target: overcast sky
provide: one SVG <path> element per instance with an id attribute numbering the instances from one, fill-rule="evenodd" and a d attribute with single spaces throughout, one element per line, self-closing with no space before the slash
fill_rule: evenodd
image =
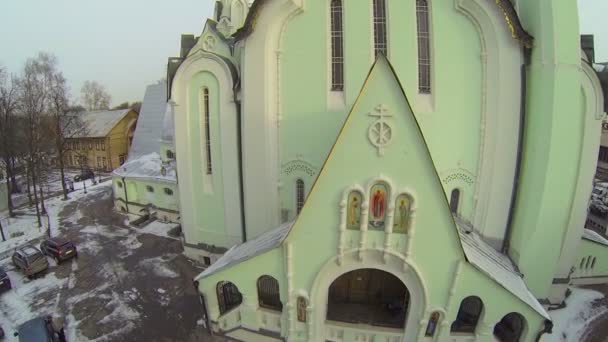
<path id="1" fill-rule="evenodd" d="M 213 0 L 2 0 L 0 7 L 0 64 L 6 66 L 10 71 L 19 72 L 25 60 L 41 51 L 51 52 L 59 58 L 60 66 L 69 82 L 74 99 L 80 96 L 80 87 L 85 80 L 95 80 L 106 86 L 112 97 L 112 106 L 125 101 L 137 101 L 143 98 L 146 85 L 151 84 L 164 77 L 167 57 L 179 55 L 180 34 L 187 33 L 200 34 L 204 21 L 212 12 Z M 608 27 L 605 16 L 608 12 L 608 0 L 578 0 L 581 21 L 581 33 L 595 33 L 596 61 L 608 61 Z"/>

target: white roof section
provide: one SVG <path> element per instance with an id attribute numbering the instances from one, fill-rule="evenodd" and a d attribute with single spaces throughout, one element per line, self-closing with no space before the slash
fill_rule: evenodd
<path id="1" fill-rule="evenodd" d="M 145 180 L 159 181 L 172 182 L 176 182 L 176 169 L 173 163 L 162 163 L 159 153 L 154 152 L 133 159 L 129 159 L 126 163 L 113 171 L 113 176 L 133 178 L 139 178 Z M 162 168 L 165 167 L 165 175 L 162 174 Z"/>
<path id="2" fill-rule="evenodd" d="M 284 224 L 259 236 L 252 240 L 246 242 L 242 244 L 233 246 L 221 257 L 214 263 L 196 277 L 195 276 L 195 281 L 204 278 L 238 263 L 242 262 L 261 254 L 280 245 L 290 230 L 294 222 L 283 223 Z"/>
<path id="3" fill-rule="evenodd" d="M 585 228 L 583 232 L 583 238 L 603 245 L 608 246 L 608 240 L 598 233 L 592 230 Z"/>
<path id="4" fill-rule="evenodd" d="M 139 115 L 138 122 L 134 135 L 133 141 L 129 153 L 129 160 L 160 150 L 160 141 L 161 131 L 163 127 L 163 119 L 165 115 L 166 101 L 166 85 L 162 81 L 156 84 L 147 86 L 142 105 Z"/>
<path id="5" fill-rule="evenodd" d="M 520 273 L 517 271 L 512 262 L 507 256 L 499 252 L 483 241 L 479 235 L 466 223 L 456 218 L 455 218 L 465 254 L 468 260 L 471 264 L 521 300 L 547 319 L 551 319 L 547 312 L 530 291 L 527 287 Z"/>
<path id="6" fill-rule="evenodd" d="M 132 110 L 130 109 L 120 109 L 122 110 L 101 111 L 85 112 L 77 114 L 81 116 L 83 122 L 86 126 L 86 132 L 76 135 L 75 138 L 90 137 L 106 137 L 112 129 Z"/>
<path id="7" fill-rule="evenodd" d="M 174 140 L 174 115 L 173 106 L 167 102 L 166 107 L 164 115 L 161 134 L 161 141 L 173 144 Z"/>

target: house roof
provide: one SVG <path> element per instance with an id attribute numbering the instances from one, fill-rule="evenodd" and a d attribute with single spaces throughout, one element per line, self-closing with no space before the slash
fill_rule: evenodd
<path id="1" fill-rule="evenodd" d="M 165 109 L 161 132 L 161 141 L 171 143 L 171 145 L 174 141 L 174 113 L 173 108 L 170 104 L 166 104 Z"/>
<path id="2" fill-rule="evenodd" d="M 472 265 L 517 297 L 545 318 L 550 320 L 550 316 L 547 312 L 527 287 L 521 275 L 516 269 L 512 261 L 506 255 L 499 252 L 482 240 L 482 238 L 465 222 L 455 217 L 460 237 L 467 259 Z"/>
<path id="3" fill-rule="evenodd" d="M 113 176 L 134 178 L 138 178 L 157 181 L 163 181 L 176 182 L 176 169 L 173 163 L 162 163 L 159 153 L 154 152 L 136 158 L 130 159 L 124 164 L 113 171 Z M 164 166 L 165 170 L 165 175 L 163 175 L 161 170 Z"/>
<path id="4" fill-rule="evenodd" d="M 232 247 L 221 257 L 209 267 L 197 276 L 194 278 L 197 280 L 204 278 L 234 265 L 252 258 L 276 247 L 280 245 L 293 225 L 294 221 L 284 224 L 274 229 L 264 233 L 254 239 Z"/>
<path id="5" fill-rule="evenodd" d="M 110 132 L 132 109 L 122 109 L 120 110 L 100 111 L 84 112 L 80 114 L 83 122 L 86 126 L 86 131 L 74 136 L 75 138 L 92 137 L 106 137 Z"/>
<path id="6" fill-rule="evenodd" d="M 160 150 L 160 143 L 161 133 L 163 126 L 163 120 L 165 115 L 166 103 L 166 86 L 163 81 L 159 83 L 147 86 L 133 139 L 129 154 L 129 160 Z"/>
<path id="7" fill-rule="evenodd" d="M 608 246 L 608 240 L 598 233 L 592 230 L 588 229 L 585 228 L 583 232 L 582 238 L 588 240 L 607 246 Z"/>

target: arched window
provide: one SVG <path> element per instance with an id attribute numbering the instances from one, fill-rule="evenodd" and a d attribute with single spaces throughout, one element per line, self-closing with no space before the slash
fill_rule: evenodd
<path id="1" fill-rule="evenodd" d="M 342 91 L 344 87 L 344 62 L 343 39 L 343 23 L 342 0 L 331 0 L 330 7 L 330 26 L 331 48 L 331 69 L 332 75 L 331 91 Z"/>
<path id="2" fill-rule="evenodd" d="M 582 269 L 584 266 L 586 258 L 584 256 L 581 260 L 579 267 L 579 269 Z"/>
<path id="3" fill-rule="evenodd" d="M 474 333 L 480 318 L 483 307 L 483 303 L 479 297 L 474 296 L 470 296 L 463 299 L 460 306 L 456 319 L 452 324 L 451 329 L 452 332 L 469 333 Z"/>
<path id="4" fill-rule="evenodd" d="M 430 45 L 428 5 L 427 0 L 416 0 L 417 26 L 418 57 L 419 85 L 419 93 L 431 93 L 431 88 L 430 71 L 431 66 L 430 55 Z"/>
<path id="5" fill-rule="evenodd" d="M 296 184 L 296 210 L 297 214 L 299 214 L 304 204 L 305 198 L 305 192 L 304 181 L 301 179 L 297 179 Z"/>
<path id="6" fill-rule="evenodd" d="M 588 256 L 586 262 L 585 269 L 588 269 L 590 266 L 592 257 L 590 256 Z"/>
<path id="7" fill-rule="evenodd" d="M 384 229 L 385 225 L 387 203 L 389 196 L 389 192 L 387 184 L 383 183 L 378 183 L 371 187 L 370 193 L 369 216 L 369 224 L 370 228 L 375 229 Z"/>
<path id="8" fill-rule="evenodd" d="M 513 312 L 506 315 L 495 325 L 493 333 L 495 337 L 497 337 L 499 341 L 504 342 L 518 342 L 522 336 L 525 326 L 525 319 L 521 314 Z"/>
<path id="9" fill-rule="evenodd" d="M 264 275 L 258 278 L 257 285 L 259 306 L 265 308 L 273 310 L 282 311 L 282 304 L 280 300 L 279 285 L 278 281 L 274 278 L 268 275 Z"/>
<path id="10" fill-rule="evenodd" d="M 409 224 L 411 205 L 411 201 L 410 197 L 404 194 L 402 194 L 397 197 L 395 204 L 395 208 L 393 230 L 394 233 L 406 233 L 408 228 Z"/>
<path id="11" fill-rule="evenodd" d="M 386 5 L 385 0 L 373 0 L 373 17 L 374 39 L 374 55 L 377 56 L 379 52 L 387 56 L 387 42 L 386 19 Z"/>
<path id="12" fill-rule="evenodd" d="M 174 154 L 171 150 L 167 150 L 166 153 L 167 160 L 168 159 L 173 159 L 175 158 Z"/>
<path id="13" fill-rule="evenodd" d="M 208 88 L 203 88 L 203 105 L 204 119 L 205 139 L 206 161 L 206 174 L 212 174 L 212 168 L 211 149 L 210 126 L 210 119 L 209 92 Z"/>
<path id="14" fill-rule="evenodd" d="M 460 196 L 460 190 L 458 189 L 453 189 L 451 193 L 450 202 L 450 209 L 452 213 L 456 214 L 458 213 Z"/>
<path id="15" fill-rule="evenodd" d="M 351 229 L 356 230 L 360 229 L 361 211 L 361 205 L 363 200 L 361 192 L 355 191 L 351 191 L 348 196 L 347 209 L 346 207 L 347 213 L 347 221 L 346 225 L 347 229 Z"/>
<path id="16" fill-rule="evenodd" d="M 216 285 L 216 289 L 220 314 L 220 316 L 238 306 L 242 303 L 242 296 L 237 287 L 233 283 L 226 281 L 221 281 Z"/>
<path id="17" fill-rule="evenodd" d="M 164 191 L 166 195 L 172 196 L 173 194 L 173 190 L 169 188 L 164 188 Z"/>
<path id="18" fill-rule="evenodd" d="M 593 257 L 592 259 L 591 266 L 592 270 L 594 268 L 596 261 L 596 257 Z"/>
<path id="19" fill-rule="evenodd" d="M 148 185 L 147 184 L 146 189 L 147 191 L 152 193 L 153 191 L 154 193 L 154 188 L 152 186 Z"/>
<path id="20" fill-rule="evenodd" d="M 307 302 L 305 298 L 301 296 L 297 298 L 297 318 L 299 322 L 306 322 L 307 320 L 307 311 L 306 313 L 307 306 Z"/>

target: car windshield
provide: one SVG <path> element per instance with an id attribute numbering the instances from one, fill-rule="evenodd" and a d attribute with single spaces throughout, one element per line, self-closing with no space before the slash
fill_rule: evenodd
<path id="1" fill-rule="evenodd" d="M 75 246 L 70 242 L 68 242 L 64 243 L 64 244 L 60 246 L 60 249 L 64 250 L 71 249 Z"/>
<path id="2" fill-rule="evenodd" d="M 595 194 L 600 194 L 602 191 L 602 189 L 596 188 L 593 190 L 594 195 Z"/>

